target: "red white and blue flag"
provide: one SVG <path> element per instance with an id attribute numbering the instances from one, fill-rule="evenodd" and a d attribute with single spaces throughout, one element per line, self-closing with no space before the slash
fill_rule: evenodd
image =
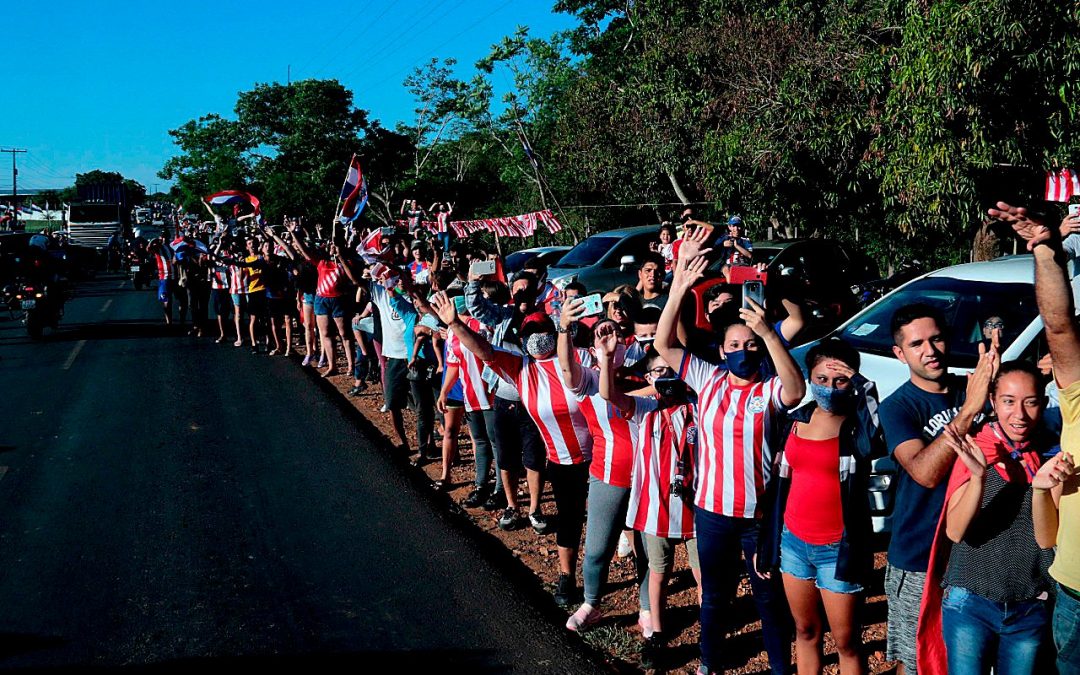
<path id="1" fill-rule="evenodd" d="M 246 192 L 234 190 L 225 190 L 205 197 L 205 201 L 212 206 L 249 204 L 253 208 L 253 212 L 257 215 L 261 213 L 260 201 L 254 196 Z"/>
<path id="2" fill-rule="evenodd" d="M 1068 202 L 1072 196 L 1080 196 L 1080 174 L 1070 169 L 1061 169 L 1056 171 L 1047 171 L 1046 176 L 1046 182 L 1045 201 Z"/>
<path id="3" fill-rule="evenodd" d="M 353 154 L 341 194 L 343 202 L 340 217 L 341 222 L 349 223 L 356 220 L 366 205 L 369 195 L 366 180 L 362 172 L 359 161 Z"/>
<path id="4" fill-rule="evenodd" d="M 375 228 L 357 247 L 357 252 L 367 264 L 373 264 L 381 261 L 390 244 L 389 237 L 383 236 L 381 228 Z"/>

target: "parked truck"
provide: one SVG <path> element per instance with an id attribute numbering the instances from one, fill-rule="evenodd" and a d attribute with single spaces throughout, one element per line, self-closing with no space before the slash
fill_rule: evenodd
<path id="1" fill-rule="evenodd" d="M 128 201 L 127 190 L 123 184 L 113 183 L 109 184 L 83 185 L 78 186 L 78 200 L 70 205 L 67 221 L 66 231 L 71 242 L 80 245 L 102 250 L 106 248 L 110 237 L 115 234 L 122 237 L 130 236 L 131 207 Z"/>

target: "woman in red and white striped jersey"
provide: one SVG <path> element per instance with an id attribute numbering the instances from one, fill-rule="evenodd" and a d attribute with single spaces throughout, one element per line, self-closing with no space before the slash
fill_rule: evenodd
<path id="1" fill-rule="evenodd" d="M 682 243 L 668 302 L 661 315 L 654 346 L 668 364 L 678 364 L 677 374 L 698 396 L 699 459 L 695 484 L 695 522 L 702 573 L 701 644 L 703 666 L 710 671 L 723 669 L 724 640 L 727 623 L 723 614 L 731 604 L 740 574 L 738 554 L 741 549 L 755 602 L 762 619 L 762 629 L 773 672 L 786 673 L 790 657 L 790 618 L 778 580 L 757 572 L 755 563 L 760 515 L 758 503 L 770 474 L 773 455 L 769 440 L 780 413 L 800 402 L 806 390 L 802 373 L 771 326 L 766 322 L 763 308 L 751 301 L 740 312 L 741 321 L 725 328 L 720 355 L 724 365 L 719 367 L 682 349 L 676 337 L 682 303 L 689 289 L 701 278 L 708 261 L 702 249 L 712 230 L 699 227 Z M 759 367 L 766 350 L 778 375 L 762 380 Z"/>
<path id="2" fill-rule="evenodd" d="M 564 384 L 556 353 L 556 329 L 549 316 L 541 311 L 525 316 L 517 333 L 528 355 L 522 356 L 495 350 L 488 341 L 467 327 L 457 315 L 453 302 L 443 292 L 434 296 L 432 302 L 440 317 L 458 337 L 463 345 L 483 361 L 502 379 L 518 388 L 525 409 L 536 424 L 547 451 L 547 472 L 551 482 L 560 522 L 557 534 L 560 574 L 555 597 L 557 604 L 569 608 L 577 595 L 575 571 L 584 518 L 592 440 L 575 396 Z"/>

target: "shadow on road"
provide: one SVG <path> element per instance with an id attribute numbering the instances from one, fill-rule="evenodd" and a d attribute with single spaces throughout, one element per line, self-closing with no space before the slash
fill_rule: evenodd
<path id="1" fill-rule="evenodd" d="M 13 669 L 4 671 L 9 673 L 30 672 L 57 672 L 116 673 L 157 675 L 162 674 L 265 672 L 417 672 L 445 672 L 448 667 L 453 671 L 484 674 L 509 673 L 520 668 L 520 664 L 509 664 L 494 662 L 494 652 L 485 650 L 432 650 L 401 652 L 364 652 L 329 654 L 265 655 L 185 658 L 144 665 L 110 666 L 61 666 L 53 668 Z M 58 638 L 42 638 L 34 636 L 11 636 L 23 640 L 58 640 Z M 8 636 L 0 636 L 0 649 L 4 647 L 3 640 Z M 0 658 L 12 655 L 1 650 Z"/>
<path id="2" fill-rule="evenodd" d="M 42 342 L 69 342 L 83 340 L 104 340 L 182 337 L 191 326 L 187 324 L 168 326 L 159 321 L 135 320 L 116 320 L 91 323 L 64 324 L 62 320 L 57 330 L 47 330 Z M 22 323 L 14 322 L 0 327 L 0 344 L 10 345 L 19 344 L 30 344 L 35 342 L 26 333 Z"/>

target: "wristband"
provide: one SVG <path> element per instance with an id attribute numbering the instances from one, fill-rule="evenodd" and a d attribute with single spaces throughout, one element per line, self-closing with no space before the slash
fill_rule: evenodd
<path id="1" fill-rule="evenodd" d="M 1033 487 L 1033 493 L 1036 494 L 1044 494 L 1049 492 L 1050 491 L 1044 488 Z"/>

